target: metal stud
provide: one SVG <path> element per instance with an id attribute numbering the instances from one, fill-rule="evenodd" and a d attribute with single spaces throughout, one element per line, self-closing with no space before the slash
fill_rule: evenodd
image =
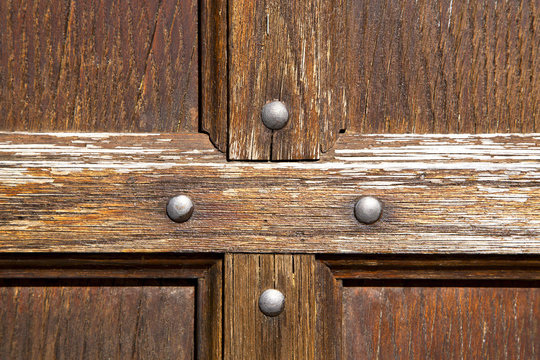
<path id="1" fill-rule="evenodd" d="M 376 198 L 372 196 L 364 196 L 358 200 L 355 206 L 354 213 L 355 211 L 355 216 L 359 222 L 366 224 L 371 224 L 376 222 L 380 217 L 382 213 L 383 207 L 382 203 Z"/>
<path id="2" fill-rule="evenodd" d="M 274 289 L 267 289 L 260 295 L 259 302 L 259 308 L 263 314 L 267 316 L 272 317 L 279 315 L 283 311 L 285 302 L 285 298 L 282 292 L 278 290 Z"/>
<path id="3" fill-rule="evenodd" d="M 171 220 L 180 223 L 184 222 L 190 219 L 192 215 L 194 208 L 193 204 L 190 198 L 184 195 L 179 195 L 172 198 L 168 201 L 167 208 L 167 214 Z"/>
<path id="4" fill-rule="evenodd" d="M 278 130 L 284 127 L 288 121 L 289 115 L 287 108 L 283 102 L 277 101 L 273 101 L 263 106 L 261 116 L 263 122 L 266 127 L 273 130 Z"/>

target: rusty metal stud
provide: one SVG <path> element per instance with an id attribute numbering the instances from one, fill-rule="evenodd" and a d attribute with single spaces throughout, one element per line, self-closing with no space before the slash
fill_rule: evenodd
<path id="1" fill-rule="evenodd" d="M 376 198 L 372 196 L 364 196 L 358 200 L 355 206 L 354 212 L 356 217 L 359 222 L 366 224 L 371 224 L 376 222 L 380 217 L 382 213 L 383 207 L 381 201 Z"/>
<path id="2" fill-rule="evenodd" d="M 282 292 L 278 290 L 274 289 L 267 289 L 260 295 L 259 302 L 259 308 L 263 314 L 267 316 L 272 317 L 279 315 L 283 311 L 285 302 L 285 298 Z"/>
<path id="3" fill-rule="evenodd" d="M 289 115 L 287 108 L 283 102 L 279 101 L 273 101 L 263 106 L 261 114 L 262 121 L 267 128 L 274 130 L 278 130 L 284 127 L 288 121 Z"/>
<path id="4" fill-rule="evenodd" d="M 184 195 L 179 195 L 172 198 L 168 201 L 167 208 L 167 214 L 171 220 L 180 223 L 184 222 L 190 219 L 192 215 L 194 208 L 193 204 L 190 198 Z"/>

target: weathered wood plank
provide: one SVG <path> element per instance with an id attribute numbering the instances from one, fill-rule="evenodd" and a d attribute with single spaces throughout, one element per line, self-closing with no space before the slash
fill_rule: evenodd
<path id="1" fill-rule="evenodd" d="M 504 2 L 476 0 L 347 0 L 347 62 L 344 68 L 348 75 L 346 79 L 349 123 L 348 131 L 363 133 L 474 133 L 531 132 L 540 131 L 540 5 L 537 0 L 517 0 Z"/>
<path id="2" fill-rule="evenodd" d="M 316 259 L 315 264 L 315 283 L 316 301 L 315 305 L 316 311 L 316 358 L 322 360 L 336 360 L 342 358 L 342 282 L 336 279 L 330 268 L 320 261 Z"/>
<path id="3" fill-rule="evenodd" d="M 230 100 L 229 127 L 229 158 L 236 160 L 283 160 L 318 159 L 321 143 L 324 149 L 330 147 L 345 118 L 346 102 L 344 83 L 345 73 L 339 64 L 345 57 L 345 5 L 344 1 L 304 0 L 281 0 L 277 1 L 257 0 L 234 0 L 229 2 L 230 35 L 229 40 Z M 274 100 L 281 100 L 288 106 L 290 117 L 289 122 L 282 130 L 272 131 L 266 128 L 261 121 L 260 114 L 263 105 Z"/>
<path id="4" fill-rule="evenodd" d="M 201 254 L 175 255 L 167 254 L 153 254 L 150 258 L 143 255 L 129 254 L 52 254 L 20 253 L 15 256 L 11 254 L 0 254 L 0 277 L 12 279 L 79 279 L 83 278 L 102 279 L 130 279 L 135 278 L 139 279 L 176 278 L 194 280 L 204 278 L 209 271 L 214 268 L 221 268 L 221 260 L 217 257 Z"/>
<path id="5" fill-rule="evenodd" d="M 204 134 L 16 134 L 0 134 L 0 251 L 67 251 L 90 252 L 131 251 L 321 252 L 396 253 L 540 253 L 540 135 L 372 135 L 343 137 L 323 162 L 266 163 L 226 162 L 222 154 L 211 145 Z M 369 226 L 359 224 L 352 213 L 355 202 L 362 195 L 377 195 L 385 205 L 381 221 Z M 192 220 L 182 224 L 172 223 L 165 214 L 167 199 L 180 193 L 188 194 L 196 204 Z"/>
<path id="6" fill-rule="evenodd" d="M 198 4 L 196 0 L 109 1 L 98 3 L 90 1 L 48 1 L 44 2 L 18 0 L 14 1 L 0 1 L 0 116 L 0 130 L 50 131 L 113 131 L 136 132 L 144 131 L 193 132 L 198 131 L 198 44 Z"/>
<path id="7" fill-rule="evenodd" d="M 315 359 L 316 350 L 315 333 L 316 316 L 315 301 L 315 260 L 313 255 L 267 254 L 226 254 L 225 267 L 225 350 L 224 354 L 226 359 L 283 359 L 288 358 Z M 268 317 L 259 310 L 258 303 L 259 297 L 266 289 L 276 289 L 282 292 L 285 297 L 285 307 L 282 313 L 274 317 Z M 326 353 L 326 349 L 321 349 L 320 355 Z M 325 359 L 329 357 L 322 356 L 317 358 Z"/>
<path id="8" fill-rule="evenodd" d="M 221 152 L 226 152 L 228 143 L 228 68 L 227 51 L 228 41 L 227 37 L 228 21 L 227 0 L 205 0 L 200 2 L 200 29 L 200 33 L 201 99 L 201 130 L 209 134 L 210 140 Z"/>

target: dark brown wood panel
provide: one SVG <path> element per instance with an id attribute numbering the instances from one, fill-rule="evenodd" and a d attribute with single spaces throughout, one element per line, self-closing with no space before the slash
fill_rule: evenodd
<path id="1" fill-rule="evenodd" d="M 540 257 L 531 255 L 507 256 L 483 256 L 477 254 L 466 256 L 462 255 L 457 258 L 453 256 L 432 256 L 420 255 L 396 256 L 366 255 L 361 257 L 357 256 L 338 255 L 326 256 L 320 259 L 324 264 L 331 268 L 334 277 L 341 280 L 354 279 L 433 279 L 456 280 L 481 280 L 485 279 L 498 280 L 540 280 Z"/>
<path id="2" fill-rule="evenodd" d="M 343 287 L 343 359 L 350 359 L 505 359 L 535 359 L 540 356 L 538 346 L 540 342 L 540 288 L 516 287 L 516 282 L 499 284 L 503 287 L 494 287 L 489 281 L 483 284 L 488 287 L 466 287 L 441 281 L 427 286 L 413 282 L 406 286 L 402 284 L 387 285 L 367 283 L 363 286 Z"/>
<path id="3" fill-rule="evenodd" d="M 145 280 L 92 281 L 88 280 L 36 281 L 0 281 L 0 357 L 4 359 L 84 359 L 194 359 L 195 286 L 183 286 L 169 282 Z"/>
<path id="4" fill-rule="evenodd" d="M 341 359 L 342 347 L 342 285 L 341 281 L 337 280 L 330 268 L 316 258 L 315 263 L 315 279 L 314 283 L 316 298 L 315 306 L 316 320 L 316 333 L 315 337 L 316 345 L 316 358 L 322 360 L 336 360 Z"/>
<path id="5" fill-rule="evenodd" d="M 506 132 L 540 132 L 540 4 L 535 0 L 515 0 L 503 2 L 476 0 L 348 0 L 347 15 L 347 61 L 341 70 L 347 73 L 349 131 L 364 133 L 483 133 Z"/>
<path id="6" fill-rule="evenodd" d="M 344 60 L 345 28 L 345 3 L 341 1 L 263 0 L 235 0 L 229 2 L 230 35 L 229 40 L 230 111 L 229 116 L 229 158 L 237 160 L 290 160 L 319 158 L 321 142 L 324 150 L 333 144 L 334 134 L 340 130 L 345 119 L 346 100 L 344 84 L 345 73 L 340 65 L 340 59 Z M 264 104 L 274 100 L 281 100 L 287 105 L 290 116 L 289 122 L 282 130 L 272 131 L 264 127 L 259 114 Z"/>
<path id="7" fill-rule="evenodd" d="M 0 129 L 7 130 L 44 131 L 48 130 L 63 131 L 120 131 L 125 132 L 158 131 L 198 131 L 198 37 L 197 0 L 109 1 L 97 3 L 92 1 L 13 1 L 1 0 L 0 6 Z"/>
<path id="8" fill-rule="evenodd" d="M 103 134 L 8 134 L 0 136 L 0 251 L 77 251 L 86 252 L 135 251 L 300 252 L 338 253 L 343 252 L 378 253 L 480 253 L 523 254 L 540 252 L 540 167 L 537 135 L 478 136 L 407 135 L 343 136 L 332 155 L 324 162 L 263 163 L 227 162 L 219 151 L 215 150 L 205 134 L 145 134 L 125 135 Z M 353 213 L 354 203 L 363 195 L 376 195 L 385 203 L 381 220 L 370 226 L 359 224 Z M 184 193 L 194 200 L 195 210 L 191 220 L 182 224 L 172 223 L 165 213 L 168 198 Z"/>
<path id="9" fill-rule="evenodd" d="M 200 10 L 201 32 L 200 36 L 201 96 L 201 131 L 207 132 L 213 144 L 222 152 L 226 152 L 228 143 L 228 53 L 227 49 L 228 43 L 227 35 L 228 27 L 228 12 L 226 0 L 202 0 Z"/>
<path id="10" fill-rule="evenodd" d="M 220 258 L 196 254 L 184 255 L 158 254 L 154 255 L 100 254 L 10 254 L 0 256 L 0 351 L 1 359 L 69 358 L 123 359 L 127 358 L 156 359 L 222 359 L 222 262 Z"/>
<path id="11" fill-rule="evenodd" d="M 197 300 L 197 359 L 206 360 L 222 360 L 223 358 L 223 295 L 224 291 L 223 286 L 223 263 L 221 259 L 219 260 L 214 259 L 211 266 L 209 266 L 203 277 L 198 277 Z M 194 255 L 187 255 L 186 257 L 193 259 Z"/>
<path id="12" fill-rule="evenodd" d="M 341 318 L 341 330 L 343 346 L 341 354 L 343 359 L 453 359 L 457 358 L 470 359 L 538 359 L 538 343 L 540 339 L 540 262 L 538 256 L 483 256 L 477 255 L 419 255 L 325 255 L 318 258 L 327 268 L 338 282 L 340 291 L 334 290 L 334 303 L 341 306 L 334 318 Z"/>

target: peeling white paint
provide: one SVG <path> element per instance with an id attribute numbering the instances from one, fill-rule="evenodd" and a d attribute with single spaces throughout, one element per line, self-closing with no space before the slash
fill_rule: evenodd
<path id="1" fill-rule="evenodd" d="M 7 168 L 0 168 L 0 184 L 6 186 L 11 186 L 9 187 L 31 184 L 42 184 L 53 183 L 54 181 L 53 177 L 40 176 L 36 176 L 29 173 L 27 169 Z"/>
<path id="2" fill-rule="evenodd" d="M 488 187 L 480 185 L 478 185 L 477 188 L 480 191 L 484 191 L 490 193 L 498 193 L 507 192 L 510 190 L 507 188 L 502 188 Z"/>
<path id="3" fill-rule="evenodd" d="M 523 203 L 528 201 L 530 195 L 518 193 L 513 192 L 515 193 L 503 194 L 482 194 L 482 196 L 495 200 L 499 201 L 510 202 L 516 202 Z"/>
<path id="4" fill-rule="evenodd" d="M 115 132 L 92 133 L 80 132 L 45 132 L 41 133 L 33 132 L 12 132 L 0 131 L 0 135 L 24 135 L 47 136 L 52 136 L 62 138 L 70 137 L 85 138 L 95 138 L 99 139 L 103 138 L 123 136 L 143 137 L 154 136 L 163 136 L 159 133 L 128 133 L 130 134 Z"/>
<path id="5" fill-rule="evenodd" d="M 271 211 L 284 207 L 292 215 L 301 201 L 282 202 L 271 195 L 275 190 L 285 194 L 286 199 L 307 199 L 302 205 L 313 209 L 314 217 L 307 219 L 320 226 L 328 209 L 321 208 L 320 199 L 328 202 L 339 220 L 331 239 L 324 239 L 325 234 L 318 234 L 303 245 L 311 251 L 334 249 L 339 252 L 354 251 L 392 252 L 398 242 L 401 252 L 435 251 L 488 252 L 493 248 L 500 252 L 540 252 L 540 234 L 537 210 L 540 205 L 540 148 L 537 143 L 540 138 L 517 134 L 455 135 L 362 135 L 350 137 L 347 143 L 353 149 L 345 149 L 338 143 L 335 158 L 328 161 L 308 162 L 227 162 L 223 154 L 208 148 L 196 149 L 176 148 L 182 135 L 161 141 L 137 141 L 127 142 L 123 133 L 124 140 L 120 143 L 112 135 L 106 139 L 113 145 L 103 146 L 103 141 L 88 137 L 53 140 L 58 144 L 0 143 L 0 187 L 4 187 L 6 195 L 0 195 L 1 200 L 30 204 L 38 197 L 47 196 L 53 202 L 60 197 L 75 196 L 69 175 L 80 171 L 97 171 L 84 178 L 99 191 L 99 185 L 109 181 L 111 174 L 136 172 L 147 180 L 160 184 L 169 182 L 172 176 L 199 177 L 204 175 L 221 186 L 224 201 L 234 202 L 232 211 L 239 215 L 247 207 L 256 213 L 258 204 Z M 392 226 L 380 228 L 380 233 L 354 231 L 355 227 L 339 216 L 340 206 L 351 206 L 353 200 L 361 193 L 372 193 L 385 199 L 393 211 L 387 222 Z M 260 233 L 261 227 L 230 215 L 230 225 L 239 236 L 234 244 L 279 243 L 284 239 Z M 309 231 L 309 225 L 299 216 L 288 225 L 287 231 Z M 10 187 L 38 182 L 41 193 L 14 191 Z M 203 200 L 206 195 L 201 189 L 192 188 Z M 35 226 L 35 221 L 30 224 L 17 223 L 13 227 Z M 321 197 L 330 190 L 335 192 L 330 198 Z M 248 177 L 249 185 L 237 185 Z M 134 146 L 113 146 L 126 143 Z M 269 178 L 275 179 L 276 183 L 268 183 Z M 114 230 L 114 220 L 109 223 Z"/>

